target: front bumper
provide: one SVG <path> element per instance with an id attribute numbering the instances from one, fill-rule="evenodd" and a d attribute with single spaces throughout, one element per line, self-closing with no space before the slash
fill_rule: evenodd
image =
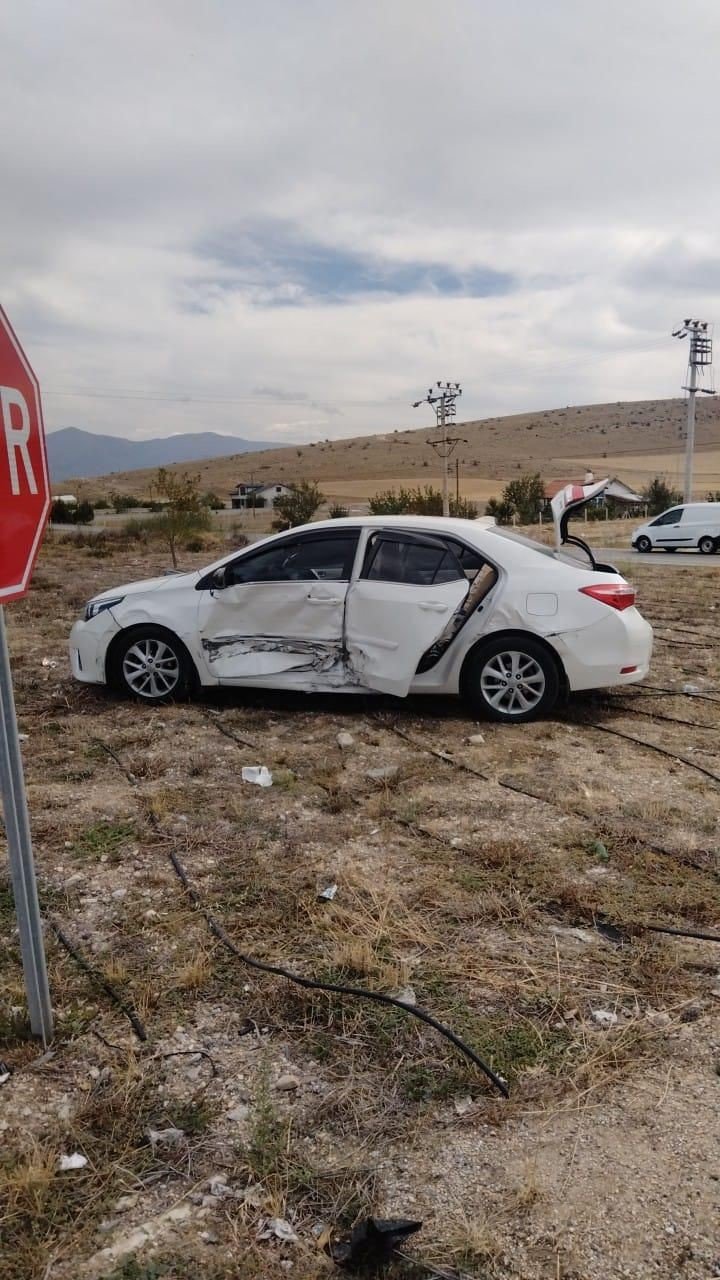
<path id="1" fill-rule="evenodd" d="M 78 620 L 73 627 L 69 639 L 69 654 L 71 671 L 74 678 L 82 682 L 94 684 L 106 684 L 106 652 L 111 639 L 120 629 L 108 610 L 89 621 Z"/>

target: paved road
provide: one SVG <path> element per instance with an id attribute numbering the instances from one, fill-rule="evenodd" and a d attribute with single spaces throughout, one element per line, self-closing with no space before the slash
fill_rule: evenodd
<path id="1" fill-rule="evenodd" d="M 703 555 L 697 552 L 686 553 L 678 552 L 674 553 L 656 552 L 641 554 L 630 547 L 611 547 L 605 548 L 593 547 L 592 551 L 596 560 L 626 565 L 630 563 L 664 567 L 707 569 L 720 570 L 720 555 L 711 556 Z"/>

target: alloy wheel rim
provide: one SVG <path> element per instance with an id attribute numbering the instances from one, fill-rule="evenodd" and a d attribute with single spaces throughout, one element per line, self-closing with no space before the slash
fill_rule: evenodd
<path id="1" fill-rule="evenodd" d="M 482 669 L 480 682 L 484 700 L 494 709 L 510 715 L 520 715 L 535 709 L 541 701 L 545 692 L 546 678 L 542 668 L 535 658 L 521 651 L 510 650 L 499 653 L 490 658 Z"/>
<path id="2" fill-rule="evenodd" d="M 154 637 L 136 641 L 128 650 L 123 660 L 123 675 L 130 689 L 138 696 L 147 698 L 167 696 L 177 686 L 180 676 L 180 664 L 177 655 L 166 642 Z"/>

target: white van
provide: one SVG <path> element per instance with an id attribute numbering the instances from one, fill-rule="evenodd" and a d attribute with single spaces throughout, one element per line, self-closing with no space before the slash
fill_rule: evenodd
<path id="1" fill-rule="evenodd" d="M 701 502 L 674 506 L 636 529 L 632 536 L 632 545 L 640 552 L 649 552 L 655 549 L 674 551 L 681 549 L 696 549 L 705 554 L 712 554 L 720 549 L 720 502 Z"/>

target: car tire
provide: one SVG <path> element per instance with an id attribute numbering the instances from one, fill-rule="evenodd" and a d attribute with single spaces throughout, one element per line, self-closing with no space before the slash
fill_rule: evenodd
<path id="1" fill-rule="evenodd" d="M 558 665 L 546 647 L 533 637 L 520 634 L 495 638 L 476 648 L 469 657 L 463 670 L 461 692 L 473 712 L 502 723 L 515 724 L 526 722 L 548 713 L 555 707 L 561 692 L 561 675 Z"/>
<path id="2" fill-rule="evenodd" d="M 110 683 L 122 692 L 144 703 L 159 704 L 182 699 L 188 695 L 196 681 L 196 672 L 185 646 L 174 634 L 160 627 L 148 625 L 131 629 L 119 636 L 114 644 L 109 665 Z"/>
<path id="3" fill-rule="evenodd" d="M 650 539 L 645 536 L 641 536 L 636 540 L 635 545 L 637 551 L 643 554 L 648 553 L 652 551 L 652 544 Z"/>
<path id="4" fill-rule="evenodd" d="M 698 551 L 702 554 L 708 555 L 716 553 L 717 543 L 715 539 L 709 536 L 700 537 L 698 544 Z"/>

